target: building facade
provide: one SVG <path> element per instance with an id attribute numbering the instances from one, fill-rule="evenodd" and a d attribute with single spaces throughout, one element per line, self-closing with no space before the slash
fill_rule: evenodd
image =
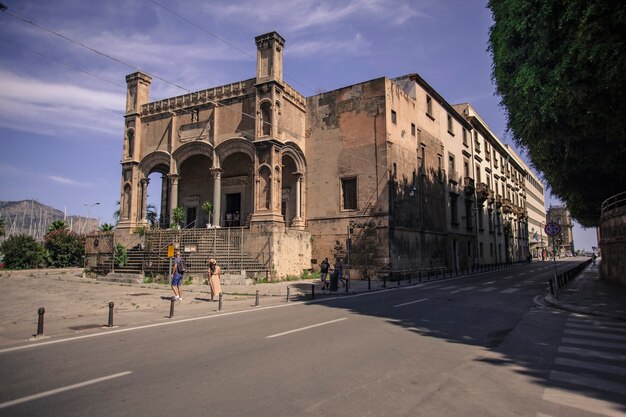
<path id="1" fill-rule="evenodd" d="M 393 79 L 383 77 L 306 98 L 282 80 L 284 39 L 274 32 L 256 37 L 257 65 L 255 78 L 159 101 L 149 102 L 150 77 L 141 73 L 129 74 L 122 166 L 120 221 L 115 234 L 132 234 L 136 228 L 147 224 L 147 197 L 150 187 L 157 187 L 161 194 L 161 225 L 170 225 L 176 207 L 183 209 L 186 228 L 239 227 L 251 237 L 262 234 L 271 238 L 272 269 L 279 277 L 313 267 L 320 259 L 343 257 L 353 268 L 354 277 L 379 270 L 410 271 L 425 268 L 465 269 L 472 266 L 525 260 L 530 250 L 526 180 L 530 170 L 501 142 L 469 104 L 451 105 L 416 73 Z M 206 200 L 214 205 L 210 216 L 200 210 Z M 149 175 L 161 174 L 161 184 L 150 184 Z"/>
<path id="2" fill-rule="evenodd" d="M 554 237 L 549 238 L 549 247 L 551 252 L 556 251 L 556 256 L 571 256 L 574 254 L 573 227 L 572 217 L 566 206 L 550 206 L 547 215 L 547 221 L 559 224 L 561 231 L 559 234 Z"/>

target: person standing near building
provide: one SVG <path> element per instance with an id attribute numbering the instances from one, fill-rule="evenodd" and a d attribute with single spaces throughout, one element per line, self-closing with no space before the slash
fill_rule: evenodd
<path id="1" fill-rule="evenodd" d="M 233 216 L 233 226 L 235 227 L 239 227 L 240 225 L 240 215 L 239 211 L 236 211 Z"/>
<path id="2" fill-rule="evenodd" d="M 171 285 L 174 295 L 174 300 L 182 301 L 182 287 L 183 275 L 185 271 L 185 266 L 184 261 L 181 256 L 181 252 L 178 250 L 175 257 L 173 261 L 171 275 L 172 273 Z"/>
<path id="3" fill-rule="evenodd" d="M 326 286 L 327 282 L 327 278 L 328 272 L 330 265 L 328 261 L 328 260 L 327 256 L 320 264 L 320 277 L 322 285 L 323 290 Z"/>
<path id="4" fill-rule="evenodd" d="M 342 258 L 338 257 L 340 258 L 337 258 L 334 267 L 334 273 L 336 274 L 338 282 L 341 282 L 344 287 L 345 287 L 345 282 L 343 278 L 343 267 Z"/>
<path id="5" fill-rule="evenodd" d="M 221 275 L 221 271 L 219 266 L 217 264 L 215 259 L 209 259 L 209 273 L 208 271 L 209 278 L 209 282 L 211 294 L 211 301 L 216 301 L 214 297 L 219 297 L 222 292 L 221 287 L 220 279 Z"/>

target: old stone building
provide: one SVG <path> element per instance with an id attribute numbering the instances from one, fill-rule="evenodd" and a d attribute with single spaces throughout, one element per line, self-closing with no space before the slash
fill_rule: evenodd
<path id="1" fill-rule="evenodd" d="M 160 209 L 162 226 L 170 225 L 176 207 L 183 208 L 185 230 L 193 228 L 211 233 L 205 226 L 237 228 L 244 237 L 240 249 L 252 252 L 264 245 L 270 260 L 268 268 L 279 277 L 311 268 L 322 258 L 344 257 L 354 268 L 353 277 L 383 269 L 414 271 L 421 268 L 463 269 L 475 265 L 525 260 L 529 249 L 525 181 L 529 172 L 523 163 L 504 146 L 469 104 L 452 106 L 416 73 L 394 79 L 383 77 L 306 98 L 282 80 L 284 39 L 275 32 L 256 37 L 257 65 L 255 78 L 158 101 L 149 102 L 150 77 L 139 72 L 128 76 L 121 189 L 121 217 L 115 233 L 122 239 L 147 223 L 147 194 L 155 186 L 161 195 Z M 161 173 L 161 184 L 150 184 L 149 176 Z M 206 200 L 214 205 L 211 214 L 201 211 Z"/>
<path id="2" fill-rule="evenodd" d="M 550 251 L 556 250 L 557 256 L 572 256 L 574 253 L 573 228 L 573 221 L 569 210 L 564 206 L 550 206 L 547 215 L 547 221 L 558 223 L 562 231 L 553 238 L 549 239 L 549 243 Z"/>

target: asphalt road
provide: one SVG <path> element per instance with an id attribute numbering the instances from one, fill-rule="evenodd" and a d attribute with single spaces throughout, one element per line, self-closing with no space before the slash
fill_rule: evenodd
<path id="1" fill-rule="evenodd" d="M 0 416 L 526 416 L 539 417 L 626 416 L 626 327 L 623 323 L 601 322 L 546 308 L 537 301 L 547 292 L 546 281 L 555 272 L 549 262 L 454 279 L 305 303 L 293 303 L 112 331 L 107 333 L 0 350 Z M 559 262 L 560 269 L 571 267 L 579 261 Z"/>

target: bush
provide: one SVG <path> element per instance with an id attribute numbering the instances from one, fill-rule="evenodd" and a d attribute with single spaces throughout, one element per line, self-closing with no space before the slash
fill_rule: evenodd
<path id="1" fill-rule="evenodd" d="M 44 265 L 45 254 L 45 250 L 43 246 L 30 236 L 24 235 L 12 235 L 0 245 L 0 251 L 4 256 L 5 268 L 16 269 L 36 268 Z"/>
<path id="2" fill-rule="evenodd" d="M 117 266 L 123 266 L 127 264 L 128 260 L 128 256 L 126 247 L 119 243 L 118 242 L 115 246 L 115 250 L 114 254 L 115 264 Z"/>
<path id="3" fill-rule="evenodd" d="M 44 241 L 44 245 L 47 252 L 46 257 L 48 266 L 55 267 L 61 267 L 82 266 L 84 263 L 84 238 L 77 234 L 66 229 L 58 229 L 48 232 L 45 236 Z"/>

